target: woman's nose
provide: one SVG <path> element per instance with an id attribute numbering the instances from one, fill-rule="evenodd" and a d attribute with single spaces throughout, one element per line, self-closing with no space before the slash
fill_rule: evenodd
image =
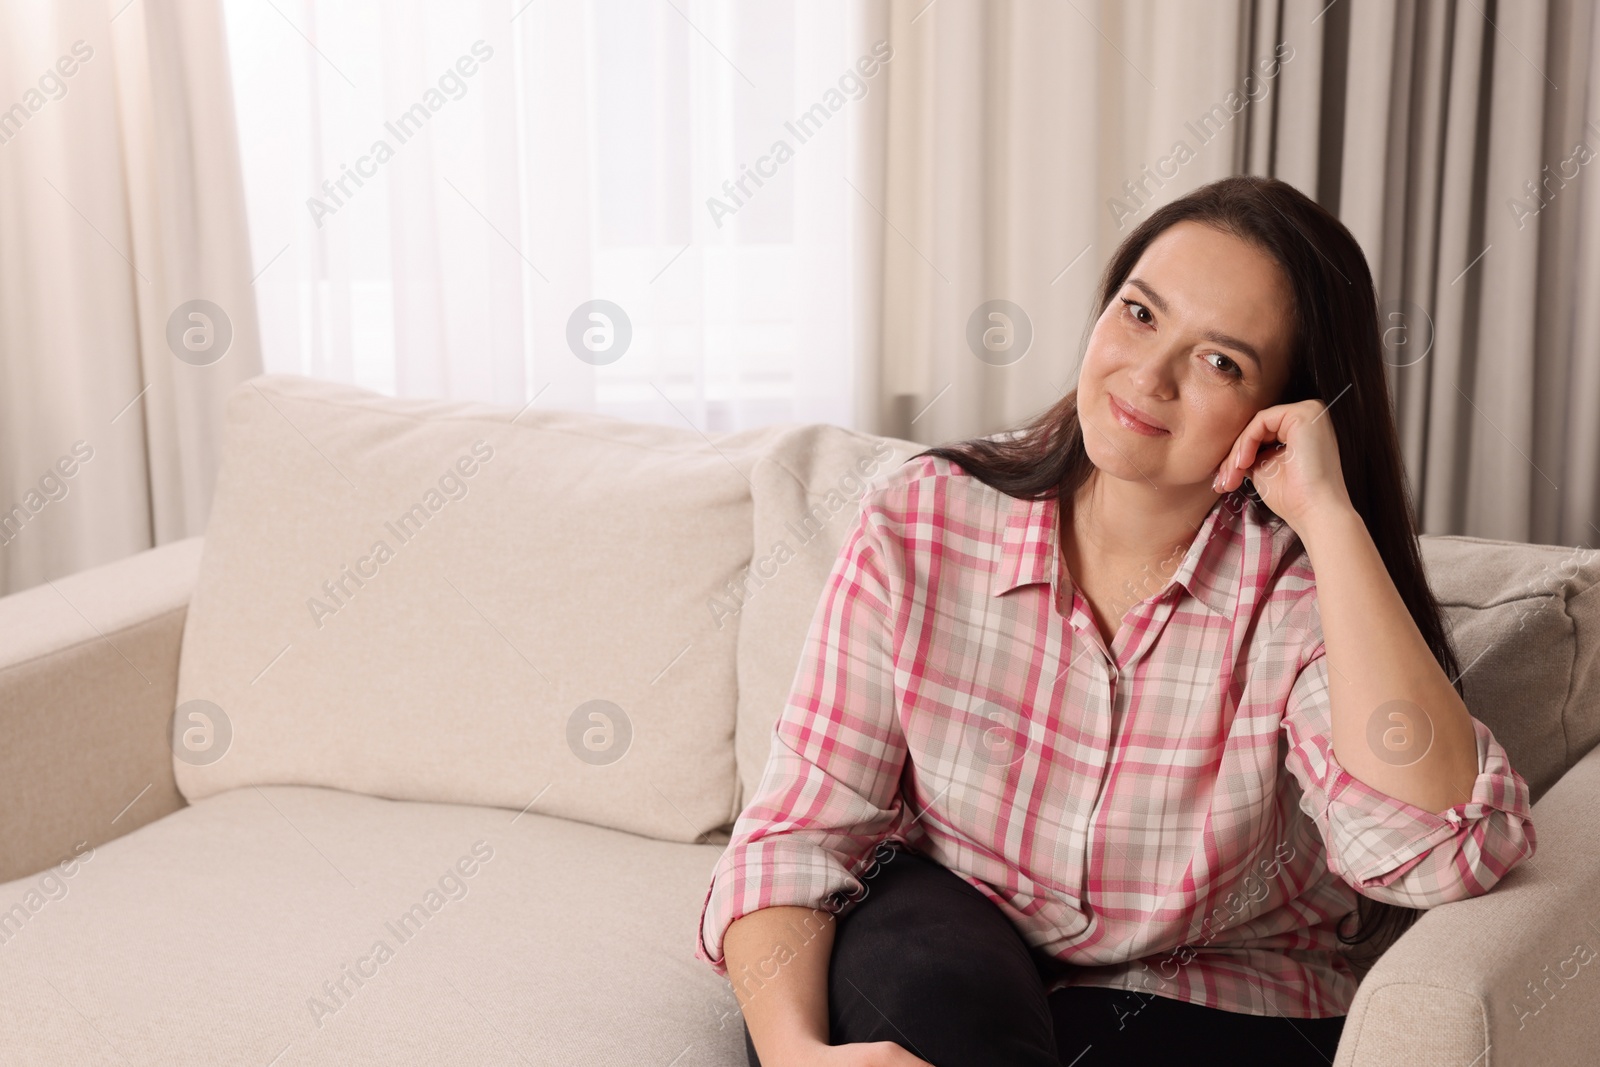
<path id="1" fill-rule="evenodd" d="M 1134 360 L 1129 369 L 1130 382 L 1147 395 L 1165 397 L 1173 395 L 1176 380 L 1174 357 L 1166 352 L 1149 352 Z"/>

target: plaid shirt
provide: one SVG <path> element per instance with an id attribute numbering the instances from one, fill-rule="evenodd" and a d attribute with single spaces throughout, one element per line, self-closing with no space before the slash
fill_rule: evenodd
<path id="1" fill-rule="evenodd" d="M 1328 674 L 1312 570 L 1300 540 L 1285 523 L 1236 490 L 1216 502 L 1170 580 L 1152 574 L 1108 648 L 1060 561 L 1056 502 L 1009 498 L 940 457 L 919 457 L 873 482 L 827 579 L 759 787 L 736 821 L 704 900 L 694 956 L 728 977 L 721 939 L 736 917 L 774 905 L 802 905 L 842 915 L 869 892 L 872 855 L 878 843 L 896 839 L 959 874 L 997 905 L 1034 949 L 1068 964 L 1052 984 L 1124 988 L 1239 1012 L 1309 1018 L 1346 1015 L 1358 982 L 1335 937 L 1357 895 L 1422 909 L 1485 892 L 1536 846 L 1526 785 L 1486 726 L 1474 719 L 1480 768 L 1469 800 L 1437 814 L 1385 795 L 1348 774 L 1332 752 Z"/>

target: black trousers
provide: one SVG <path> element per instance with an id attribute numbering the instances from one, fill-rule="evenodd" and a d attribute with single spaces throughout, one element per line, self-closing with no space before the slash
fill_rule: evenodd
<path id="1" fill-rule="evenodd" d="M 1180 1062 L 1185 1065 L 1269 1063 L 1279 1067 L 1320 1067 L 1333 1061 L 1345 1018 L 1301 1019 L 1258 1016 L 1210 1008 L 1152 994 L 1097 987 L 1069 987 L 1046 994 L 1047 980 L 1065 965 L 1028 946 L 1010 920 L 977 889 L 936 861 L 901 847 L 880 846 L 877 865 L 862 873 L 868 894 L 838 918 L 829 970 L 830 1044 L 891 1040 L 937 1067 L 1063 1067 Z M 761 1065 L 746 1027 L 745 1044 L 751 1067 Z"/>

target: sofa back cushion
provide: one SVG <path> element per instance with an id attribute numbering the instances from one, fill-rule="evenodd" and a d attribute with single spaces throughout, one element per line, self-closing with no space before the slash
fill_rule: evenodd
<path id="1" fill-rule="evenodd" d="M 720 627 L 707 605 L 749 561 L 752 523 L 751 470 L 774 429 L 717 434 L 583 413 L 400 399 L 304 378 L 268 376 L 238 386 L 226 402 L 225 449 L 182 650 L 174 740 L 176 783 L 190 801 L 234 787 L 271 783 L 326 786 L 388 798 L 480 804 L 557 815 L 668 840 L 694 841 L 735 814 L 736 627 Z"/>
<path id="2" fill-rule="evenodd" d="M 751 482 L 754 502 L 753 541 L 749 566 L 721 599 L 725 616 L 737 622 L 739 699 L 737 757 L 740 786 L 739 809 L 754 795 L 769 755 L 774 727 L 791 691 L 812 618 L 819 607 L 825 581 L 859 515 L 860 501 L 868 483 L 890 472 L 927 445 L 820 424 L 786 427 L 756 464 Z"/>
<path id="3" fill-rule="evenodd" d="M 1443 609 L 1459 663 L 1464 698 L 1472 715 L 1486 724 L 1505 747 L 1513 766 L 1529 784 L 1532 799 L 1536 800 L 1600 740 L 1600 592 L 1600 553 L 1592 549 L 1521 543 L 1453 535 L 1423 535 L 1420 542 L 1427 578 Z"/>

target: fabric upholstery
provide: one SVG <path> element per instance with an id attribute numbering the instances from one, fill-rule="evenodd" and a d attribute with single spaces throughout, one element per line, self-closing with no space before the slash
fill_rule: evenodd
<path id="1" fill-rule="evenodd" d="M 1535 801 L 1600 739 L 1600 575 L 1600 552 L 1581 548 L 1527 544 L 1457 536 L 1423 536 L 1420 541 L 1428 581 L 1442 607 L 1455 644 L 1466 702 L 1472 714 L 1489 726 L 1527 782 Z"/>
<path id="2" fill-rule="evenodd" d="M 8 880 L 41 870 L 72 854 L 75 845 L 97 846 L 175 810 L 184 803 L 174 784 L 168 736 L 177 680 L 180 639 L 200 557 L 201 539 L 190 537 L 0 599 L 0 859 L 0 879 Z"/>
<path id="3" fill-rule="evenodd" d="M 229 721 L 232 747 L 211 763 L 174 762 L 179 787 L 190 801 L 250 783 L 319 785 L 398 799 L 445 801 L 535 810 L 670 840 L 690 841 L 733 818 L 736 630 L 714 627 L 705 604 L 749 559 L 751 522 L 750 469 L 770 428 L 706 437 L 693 428 L 641 423 L 582 413 L 399 399 L 309 379 L 265 377 L 240 386 L 228 398 L 225 453 L 197 588 L 185 632 L 178 699 L 210 701 Z"/>
<path id="4" fill-rule="evenodd" d="M 214 795 L 93 852 L 20 929 L 0 928 L 0 1060 L 44 1067 L 137 1064 L 251 1067 L 327 1064 L 432 1067 L 439 1064 L 744 1067 L 738 1006 L 728 986 L 688 956 L 698 901 L 719 850 L 713 846 L 676 844 L 553 817 L 475 806 L 395 802 L 314 787 L 249 787 Z M 9 908 L 39 883 L 34 877 L 0 886 L 0 909 Z"/>
<path id="5" fill-rule="evenodd" d="M 1600 851 L 1594 847 L 1594 827 L 1600 820 L 1600 750 L 1595 750 L 1564 775 L 1533 808 L 1539 843 L 1536 857 L 1515 870 L 1491 893 L 1429 911 L 1379 959 L 1358 989 L 1342 1040 L 1335 1067 L 1398 1064 L 1438 1067 L 1592 1064 L 1600 1041 L 1600 974 L 1600 932 L 1593 927 L 1594 902 L 1600 895 Z"/>

